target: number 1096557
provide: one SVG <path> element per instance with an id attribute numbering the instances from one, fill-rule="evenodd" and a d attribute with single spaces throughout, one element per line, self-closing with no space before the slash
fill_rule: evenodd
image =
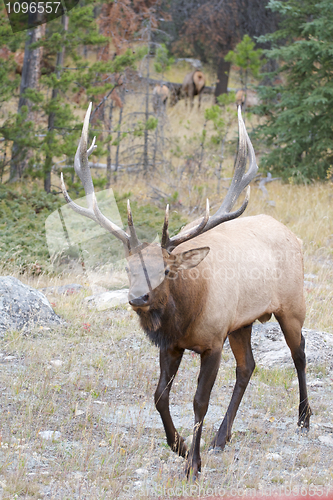
<path id="1" fill-rule="evenodd" d="M 43 2 L 11 2 L 4 4 L 6 5 L 8 14 L 15 13 L 15 14 L 24 13 L 22 14 L 33 13 L 31 14 L 37 13 L 44 14 L 42 13 L 52 14 L 56 14 L 62 2 L 53 1 Z"/>

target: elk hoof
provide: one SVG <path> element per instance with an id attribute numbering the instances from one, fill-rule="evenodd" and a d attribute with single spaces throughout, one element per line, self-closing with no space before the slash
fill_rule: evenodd
<path id="1" fill-rule="evenodd" d="M 184 440 L 180 435 L 179 438 L 177 442 L 172 445 L 171 446 L 172 451 L 173 451 L 180 456 L 184 458 L 187 458 L 188 453 L 188 449 L 186 444 Z"/>
<path id="2" fill-rule="evenodd" d="M 199 464 L 192 464 L 192 467 L 188 462 L 185 467 L 185 474 L 188 481 L 194 483 L 198 480 L 200 472 L 201 472 L 201 465 Z"/>

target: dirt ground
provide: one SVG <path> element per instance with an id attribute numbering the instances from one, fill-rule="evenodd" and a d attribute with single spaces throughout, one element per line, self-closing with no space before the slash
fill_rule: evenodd
<path id="1" fill-rule="evenodd" d="M 92 314 L 82 307 L 82 297 L 79 293 L 75 298 L 64 298 L 61 307 L 68 312 L 67 325 L 54 329 L 42 328 L 24 335 L 17 333 L 6 334 L 0 341 L 1 393 L 0 499 L 85 499 L 170 498 L 183 497 L 206 498 L 218 495 L 287 493 L 291 491 L 322 495 L 333 488 L 333 335 L 304 329 L 307 341 L 309 398 L 313 413 L 310 432 L 303 435 L 297 432 L 298 390 L 296 375 L 289 352 L 275 323 L 254 327 L 253 348 L 257 366 L 235 420 L 233 438 L 222 454 L 208 453 L 210 440 L 220 424 L 229 401 L 234 383 L 235 363 L 229 347 L 225 346 L 219 374 L 212 393 L 210 405 L 204 424 L 202 448 L 202 472 L 198 483 L 190 484 L 184 480 L 184 461 L 169 450 L 160 418 L 153 405 L 153 396 L 159 375 L 158 349 L 151 345 L 139 327 L 135 314 L 123 306 L 107 311 Z M 171 411 L 177 428 L 186 439 L 191 435 L 193 420 L 192 404 L 199 367 L 199 356 L 186 351 L 171 393 Z"/>

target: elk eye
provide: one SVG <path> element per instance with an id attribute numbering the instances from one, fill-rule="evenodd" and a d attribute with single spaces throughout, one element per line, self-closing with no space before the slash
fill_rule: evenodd
<path id="1" fill-rule="evenodd" d="M 128 275 L 129 272 L 129 268 L 127 267 L 125 267 L 125 271 L 126 271 Z"/>
<path id="2" fill-rule="evenodd" d="M 165 275 L 168 275 L 170 271 L 170 269 L 166 268 L 165 271 Z"/>

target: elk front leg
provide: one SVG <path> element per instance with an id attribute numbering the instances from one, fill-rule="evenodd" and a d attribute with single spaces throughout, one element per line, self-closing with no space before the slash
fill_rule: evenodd
<path id="1" fill-rule="evenodd" d="M 192 473 L 194 478 L 197 477 L 201 469 L 200 446 L 200 442 L 202 431 L 203 421 L 207 411 L 211 392 L 213 386 L 218 372 L 221 358 L 221 349 L 217 351 L 205 351 L 201 356 L 201 364 L 197 388 L 193 404 L 194 408 L 195 420 L 192 444 L 188 456 L 185 471 L 188 478 Z"/>
<path id="2" fill-rule="evenodd" d="M 167 439 L 167 443 L 174 452 L 185 458 L 187 454 L 187 448 L 183 438 L 178 433 L 174 426 L 170 413 L 169 406 L 169 395 L 172 384 L 183 356 L 184 350 L 182 349 L 169 348 L 169 349 L 160 349 L 160 379 L 155 394 L 155 405 L 161 416 Z"/>
<path id="3" fill-rule="evenodd" d="M 230 403 L 222 423 L 215 437 L 211 443 L 211 449 L 214 448 L 219 451 L 224 449 L 226 442 L 230 440 L 232 427 L 238 408 L 247 386 L 255 367 L 255 363 L 253 357 L 251 345 L 251 337 L 252 325 L 244 327 L 233 332 L 229 335 L 229 342 L 237 363 L 236 370 L 236 381 Z"/>

